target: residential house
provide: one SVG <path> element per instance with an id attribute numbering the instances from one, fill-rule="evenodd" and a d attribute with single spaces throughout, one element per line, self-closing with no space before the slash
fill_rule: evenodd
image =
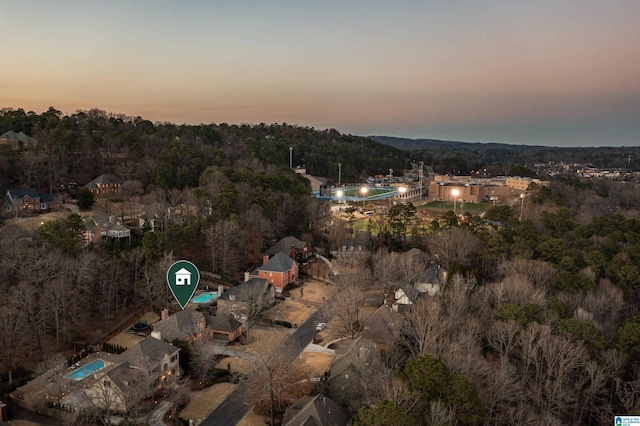
<path id="1" fill-rule="evenodd" d="M 418 297 L 419 293 L 411 284 L 406 283 L 397 288 L 394 292 L 394 300 L 392 306 L 393 309 L 398 312 L 408 312 L 412 304 L 415 303 Z"/>
<path id="2" fill-rule="evenodd" d="M 372 343 L 377 350 L 390 350 L 395 346 L 400 336 L 401 328 L 403 320 L 403 316 L 388 305 L 384 305 L 379 308 L 366 319 L 363 324 L 364 331 L 362 332 L 361 337 Z"/>
<path id="3" fill-rule="evenodd" d="M 126 238 L 131 240 L 131 229 L 124 225 L 121 218 L 111 215 L 107 215 L 103 213 L 99 213 L 92 216 L 86 222 L 85 240 L 88 242 L 99 242 L 104 237 L 115 238 L 119 239 Z"/>
<path id="4" fill-rule="evenodd" d="M 93 404 L 102 408 L 118 411 L 125 411 L 138 402 L 140 398 L 147 396 L 145 392 L 151 391 L 154 383 L 158 385 L 168 377 L 179 373 L 179 348 L 153 337 L 148 337 L 116 357 L 115 362 L 110 362 L 108 366 L 90 376 L 90 383 L 85 384 L 83 392 L 92 400 Z M 83 402 L 81 396 L 76 395 L 64 403 L 72 406 Z"/>
<path id="5" fill-rule="evenodd" d="M 275 289 L 276 293 L 280 294 L 288 284 L 298 284 L 298 275 L 299 271 L 297 262 L 283 252 L 278 252 L 270 258 L 266 255 L 263 256 L 263 265 L 256 268 L 249 274 L 248 278 L 259 278 L 267 280 Z"/>
<path id="6" fill-rule="evenodd" d="M 353 239 L 347 239 L 335 249 L 335 247 L 330 254 L 340 262 L 347 265 L 361 262 L 370 257 L 372 253 L 370 247 L 371 247 L 368 234 L 364 233 Z"/>
<path id="7" fill-rule="evenodd" d="M 152 386 L 148 386 L 148 377 L 143 370 L 132 365 L 127 362 L 123 362 L 107 367 L 101 375 L 84 389 L 84 401 L 82 395 L 76 395 L 74 399 L 80 407 L 89 405 L 114 412 L 125 412 L 137 403 Z"/>
<path id="8" fill-rule="evenodd" d="M 227 342 L 231 342 L 239 338 L 242 334 L 242 323 L 235 318 L 233 314 L 224 314 L 218 313 L 215 315 L 206 315 L 206 329 L 209 336 L 214 339 L 218 340 L 222 340 Z"/>
<path id="9" fill-rule="evenodd" d="M 150 336 L 128 349 L 119 356 L 121 362 L 127 362 L 137 368 L 143 369 L 151 379 L 158 383 L 164 380 L 168 376 L 179 373 L 179 348 L 154 337 Z"/>
<path id="10" fill-rule="evenodd" d="M 342 406 L 330 398 L 322 394 L 318 394 L 314 396 L 306 396 L 297 400 L 286 410 L 282 423 L 283 426 L 347 426 L 352 418 L 351 414 Z"/>
<path id="11" fill-rule="evenodd" d="M 305 260 L 313 255 L 312 247 L 307 243 L 298 239 L 292 235 L 287 237 L 283 238 L 267 250 L 266 255 L 273 256 L 279 252 L 288 253 L 292 259 L 301 258 L 299 259 Z"/>
<path id="12" fill-rule="evenodd" d="M 37 140 L 29 136 L 23 132 L 16 133 L 11 130 L 0 135 L 0 145 L 5 144 L 10 146 L 14 149 L 30 148 L 37 145 Z"/>
<path id="13" fill-rule="evenodd" d="M 9 189 L 6 194 L 5 201 L 5 212 L 10 213 L 19 214 L 22 212 L 32 212 L 36 213 L 63 207 L 60 197 L 56 194 L 41 194 L 34 188 L 19 188 L 17 189 Z"/>
<path id="14" fill-rule="evenodd" d="M 369 360 L 374 351 L 369 343 L 359 337 L 353 340 L 347 339 L 341 340 L 336 349 L 336 355 L 330 366 L 329 376 L 327 385 L 332 394 L 339 398 L 338 402 L 348 406 L 351 411 L 357 411 L 360 407 L 363 396 L 361 392 L 362 390 L 361 381 L 371 374 L 376 374 L 376 372 L 370 371 L 370 365 Z"/>
<path id="15" fill-rule="evenodd" d="M 122 180 L 115 176 L 110 174 L 103 174 L 94 179 L 85 185 L 84 186 L 90 190 L 95 197 L 106 197 L 118 195 L 120 193 L 122 182 Z"/>
<path id="16" fill-rule="evenodd" d="M 81 361 L 85 365 L 73 370 L 64 370 L 51 376 L 53 370 L 47 373 L 47 381 L 42 377 L 27 383 L 11 394 L 13 400 L 18 406 L 48 415 L 54 415 L 66 419 L 65 414 L 67 408 L 79 411 L 86 407 L 91 406 L 118 412 L 124 412 L 137 405 L 141 398 L 149 396 L 156 386 L 160 386 L 169 376 L 179 374 L 179 356 L 180 348 L 152 337 L 148 337 L 120 354 L 112 354 L 104 352 L 93 354 Z M 66 410 L 51 411 L 47 407 L 47 402 L 51 402 L 52 395 L 58 395 L 53 398 Z M 96 367 L 90 368 L 94 363 Z M 84 374 L 78 375 L 82 370 Z"/>
<path id="17" fill-rule="evenodd" d="M 414 286 L 419 293 L 427 293 L 430 297 L 440 293 L 442 286 L 446 283 L 447 277 L 447 273 L 446 269 L 435 263 L 433 263 L 426 272 L 419 277 Z"/>
<path id="18" fill-rule="evenodd" d="M 253 314 L 256 309 L 267 309 L 275 304 L 275 291 L 273 286 L 266 279 L 258 278 L 252 278 L 247 281 L 237 286 L 231 288 L 218 297 L 217 302 L 217 315 L 231 314 L 236 319 L 244 323 L 247 321 L 249 315 Z"/>
<path id="19" fill-rule="evenodd" d="M 206 326 L 206 322 L 204 314 L 193 309 L 188 308 L 179 311 L 153 324 L 153 329 L 154 333 L 160 333 L 160 339 L 170 342 L 177 340 L 188 341 L 199 338 L 205 330 Z"/>

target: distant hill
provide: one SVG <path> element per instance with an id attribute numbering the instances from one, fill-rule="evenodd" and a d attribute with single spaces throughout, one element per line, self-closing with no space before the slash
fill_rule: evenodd
<path id="1" fill-rule="evenodd" d="M 553 149 L 553 147 L 535 146 L 495 143 L 468 142 L 452 141 L 448 141 L 433 139 L 414 139 L 384 136 L 369 136 L 369 138 L 379 143 L 407 151 L 422 151 L 432 149 L 445 149 L 457 151 L 470 149 L 475 147 L 483 149 L 505 149 L 515 151 L 543 149 Z"/>
<path id="2" fill-rule="evenodd" d="M 493 143 L 447 141 L 431 139 L 414 139 L 383 136 L 369 136 L 369 138 L 379 143 L 412 153 L 412 158 L 424 159 L 425 164 L 436 165 L 441 174 L 453 170 L 477 170 L 481 167 L 499 166 L 503 171 L 510 166 L 517 165 L 525 165 L 529 167 L 536 163 L 558 162 L 587 164 L 603 168 L 613 168 L 628 167 L 634 170 L 640 169 L 640 147 L 571 147 L 573 148 Z"/>

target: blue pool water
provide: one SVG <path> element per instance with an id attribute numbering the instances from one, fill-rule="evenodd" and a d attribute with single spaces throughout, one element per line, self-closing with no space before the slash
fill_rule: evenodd
<path id="1" fill-rule="evenodd" d="M 196 297 L 192 299 L 192 302 L 195 303 L 200 304 L 209 302 L 217 297 L 217 292 L 206 292 L 208 293 L 203 293 Z"/>
<path id="2" fill-rule="evenodd" d="M 96 359 L 90 363 L 81 368 L 80 368 L 73 372 L 68 375 L 67 377 L 73 380 L 79 381 L 92 374 L 100 370 L 105 367 L 105 362 L 100 359 Z"/>

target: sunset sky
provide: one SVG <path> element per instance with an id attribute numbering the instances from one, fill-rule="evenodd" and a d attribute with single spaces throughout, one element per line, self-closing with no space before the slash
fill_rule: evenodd
<path id="1" fill-rule="evenodd" d="M 43 112 L 51 105 L 69 115 L 79 109 L 97 108 L 158 121 L 181 123 L 289 123 L 356 134 L 556 146 L 603 146 L 640 145 L 640 1 L 456 1 L 302 1 L 50 1 L 0 0 L 0 106 Z"/>

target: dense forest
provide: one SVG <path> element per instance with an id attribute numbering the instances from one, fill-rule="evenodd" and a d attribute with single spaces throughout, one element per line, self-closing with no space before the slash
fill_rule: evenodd
<path id="1" fill-rule="evenodd" d="M 399 252 L 419 247 L 450 272 L 440 296 L 419 299 L 405 318 L 397 347 L 389 351 L 371 351 L 353 381 L 353 393 L 323 388 L 332 398 L 345 402 L 360 394 L 361 407 L 354 420 L 358 424 L 413 424 L 588 425 L 610 424 L 613 414 L 640 413 L 640 221 L 636 207 L 640 201 L 637 184 L 562 177 L 531 192 L 524 213 L 509 205 L 492 206 L 482 217 L 466 213 L 463 221 L 451 211 L 426 223 L 409 204 L 388 211 L 378 234 L 362 233 L 373 254 L 356 267 L 355 279 L 337 279 L 338 291 L 346 295 L 415 283 L 424 265 L 401 260 Z M 331 220 L 327 204 L 309 196 L 309 182 L 289 169 L 289 146 L 293 147 L 294 165 L 305 164 L 309 173 L 338 180 L 338 163 L 342 164 L 342 181 L 352 181 L 393 168 L 401 171 L 409 154 L 364 138 L 284 124 L 239 125 L 215 124 L 192 126 L 156 123 L 97 110 L 79 111 L 68 117 L 52 108 L 41 114 L 12 109 L 0 111 L 0 131 L 23 132 L 37 140 L 35 147 L 0 145 L 0 187 L 32 186 L 41 191 L 60 191 L 71 182 L 82 184 L 103 173 L 115 173 L 125 180 L 121 199 L 96 201 L 95 207 L 106 213 L 145 219 L 131 241 L 108 240 L 86 246 L 81 243 L 82 221 L 74 214 L 43 225 L 32 241 L 21 244 L 10 238 L 0 242 L 0 295 L 0 347 L 3 393 L 30 376 L 19 365 L 41 373 L 74 349 L 103 338 L 137 309 L 165 306 L 168 296 L 163 275 L 174 258 L 188 257 L 204 270 L 218 273 L 230 283 L 237 282 L 242 271 L 258 262 L 265 248 L 282 236 L 298 235 L 322 249 L 353 237 L 349 221 Z M 356 315 L 349 329 L 353 338 L 361 326 Z M 335 308 L 358 311 L 356 303 Z M 163 232 L 149 232 L 152 221 Z M 514 157 L 504 154 L 504 169 Z"/>

